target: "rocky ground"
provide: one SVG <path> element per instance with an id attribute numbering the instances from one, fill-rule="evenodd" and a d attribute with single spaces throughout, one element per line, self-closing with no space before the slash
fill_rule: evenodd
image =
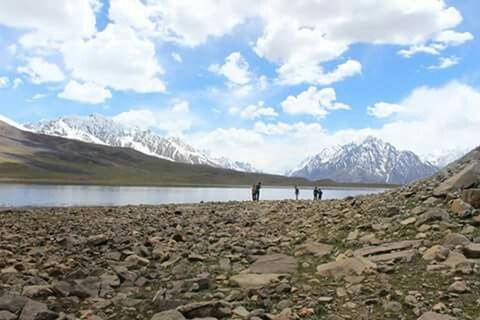
<path id="1" fill-rule="evenodd" d="M 320 202 L 298 201 L 212 203 L 189 205 L 10 210 L 0 213 L 0 320 L 99 319 L 257 319 L 416 319 L 423 320 L 480 319 L 480 160 L 480 149 L 430 179 L 378 195 Z"/>

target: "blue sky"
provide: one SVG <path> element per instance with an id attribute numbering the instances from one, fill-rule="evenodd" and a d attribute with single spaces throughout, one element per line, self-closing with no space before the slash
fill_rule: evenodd
<path id="1" fill-rule="evenodd" d="M 384 0 L 368 4 L 348 1 L 302 0 L 290 5 L 288 1 L 246 1 L 118 0 L 113 1 L 83 0 L 4 0 L 0 4 L 0 114 L 17 122 L 24 123 L 72 115 L 104 114 L 124 124 L 146 127 L 164 135 L 178 135 L 194 146 L 239 160 L 250 162 L 264 170 L 281 172 L 329 145 L 361 139 L 368 135 L 375 135 L 403 149 L 410 149 L 426 157 L 472 147 L 478 142 L 475 136 L 480 130 L 480 43 L 478 39 L 480 4 L 477 0 L 442 1 Z"/>

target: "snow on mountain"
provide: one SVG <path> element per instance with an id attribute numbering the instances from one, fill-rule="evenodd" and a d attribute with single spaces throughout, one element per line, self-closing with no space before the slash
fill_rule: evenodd
<path id="1" fill-rule="evenodd" d="M 150 130 L 145 130 L 135 127 L 126 127 L 116 122 L 110 118 L 98 115 L 91 115 L 87 117 L 74 116 L 72 117 L 63 117 L 50 121 L 41 121 L 37 123 L 25 125 L 31 130 L 38 133 L 63 137 L 91 143 L 101 144 L 110 146 L 131 148 L 143 153 L 171 161 L 192 164 L 207 165 L 215 167 L 231 169 L 239 171 L 253 171 L 251 165 L 233 161 L 225 158 L 218 159 L 211 157 L 206 153 L 198 150 L 189 145 L 180 139 L 175 137 L 162 137 Z"/>
<path id="2" fill-rule="evenodd" d="M 0 121 L 4 122 L 9 125 L 21 130 L 28 131 L 28 129 L 20 124 L 19 124 L 16 122 L 5 116 L 0 114 Z"/>
<path id="3" fill-rule="evenodd" d="M 428 162 L 440 168 L 445 167 L 452 162 L 460 158 L 469 152 L 469 149 L 458 148 L 456 149 L 450 149 L 442 150 L 432 153 L 421 156 L 421 158 L 424 162 Z"/>
<path id="4" fill-rule="evenodd" d="M 399 151 L 392 145 L 374 137 L 369 137 L 359 143 L 352 143 L 341 146 L 337 146 L 324 149 L 317 155 L 310 157 L 303 161 L 299 167 L 288 174 L 291 176 L 304 177 L 311 180 L 326 179 L 331 179 L 340 182 L 388 183 L 399 184 L 405 184 L 418 179 L 429 176 L 436 172 L 438 168 L 427 162 L 422 162 L 419 157 L 412 152 L 408 151 Z"/>

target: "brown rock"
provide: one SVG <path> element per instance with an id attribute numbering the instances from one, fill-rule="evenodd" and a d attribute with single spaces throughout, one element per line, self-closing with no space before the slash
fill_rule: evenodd
<path id="1" fill-rule="evenodd" d="M 464 245 L 463 251 L 467 258 L 480 258 L 480 243 L 472 243 L 465 246 Z"/>
<path id="2" fill-rule="evenodd" d="M 480 189 L 476 188 L 478 189 L 472 189 L 464 190 L 462 194 L 462 200 L 469 204 L 473 207 L 477 209 L 480 209 Z"/>
<path id="3" fill-rule="evenodd" d="M 317 268 L 317 273 L 324 276 L 330 276 L 336 278 L 343 277 L 349 275 L 360 275 L 364 273 L 376 270 L 377 267 L 376 264 L 362 257 L 354 257 L 320 265 Z"/>
<path id="4" fill-rule="evenodd" d="M 421 317 L 420 317 L 416 320 L 454 320 L 457 319 L 448 315 L 441 314 L 434 312 L 430 312 L 432 311 L 424 313 Z"/>
<path id="5" fill-rule="evenodd" d="M 450 233 L 444 238 L 444 242 L 443 244 L 444 246 L 452 249 L 459 245 L 463 246 L 469 244 L 470 240 L 465 236 L 461 234 L 455 233 Z"/>
<path id="6" fill-rule="evenodd" d="M 49 311 L 46 305 L 42 303 L 36 301 L 30 300 L 24 306 L 20 315 L 19 320 L 53 320 L 57 319 L 58 315 L 56 313 Z"/>
<path id="7" fill-rule="evenodd" d="M 311 241 L 307 241 L 305 244 L 301 245 L 296 248 L 296 255 L 302 256 L 305 255 L 312 255 L 318 257 L 322 257 L 331 253 L 333 249 L 333 246 L 316 242 Z"/>
<path id="8" fill-rule="evenodd" d="M 444 197 L 450 192 L 460 189 L 467 188 L 474 185 L 480 181 L 480 161 L 474 160 L 461 171 L 449 178 L 443 182 L 436 188 L 434 190 L 432 194 L 438 197 Z"/>
<path id="9" fill-rule="evenodd" d="M 471 205 L 465 202 L 461 199 L 456 199 L 452 201 L 451 204 L 450 208 L 452 212 L 461 217 L 466 215 L 466 214 L 470 209 L 471 211 Z"/>
<path id="10" fill-rule="evenodd" d="M 18 317 L 14 314 L 8 311 L 0 311 L 0 320 L 16 320 L 17 318 Z"/>
<path id="11" fill-rule="evenodd" d="M 183 320 L 187 319 L 183 316 L 183 314 L 176 310 L 167 310 L 169 311 L 164 311 L 156 314 L 150 319 L 152 320 Z"/>
<path id="12" fill-rule="evenodd" d="M 448 289 L 449 292 L 462 293 L 469 291 L 469 290 L 465 282 L 463 281 L 457 281 L 450 285 Z"/>
<path id="13" fill-rule="evenodd" d="M 263 274 L 243 273 L 230 277 L 230 282 L 234 285 L 236 285 L 242 288 L 258 288 L 265 287 L 269 285 L 273 282 L 278 280 L 283 275 L 279 274 Z"/>
<path id="14" fill-rule="evenodd" d="M 270 255 L 260 256 L 249 268 L 249 272 L 253 273 L 262 274 L 277 274 L 292 273 L 296 271 L 298 265 L 296 259 L 290 256 L 282 254 L 272 254 Z"/>

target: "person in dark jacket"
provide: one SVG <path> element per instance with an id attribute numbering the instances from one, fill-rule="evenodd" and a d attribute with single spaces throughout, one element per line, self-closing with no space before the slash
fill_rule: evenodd
<path id="1" fill-rule="evenodd" d="M 318 189 L 318 200 L 322 200 L 323 191 L 319 188 Z"/>
<path id="2" fill-rule="evenodd" d="M 251 189 L 252 197 L 252 201 L 256 201 L 257 189 L 257 185 L 255 184 L 253 184 Z"/>
<path id="3" fill-rule="evenodd" d="M 299 194 L 299 189 L 297 185 L 295 185 L 295 196 L 296 200 L 298 200 Z"/>
<path id="4" fill-rule="evenodd" d="M 260 197 L 260 191 L 262 183 L 260 182 L 259 182 L 256 187 L 256 195 L 255 200 L 258 201 L 259 201 Z"/>
<path id="5" fill-rule="evenodd" d="M 313 191 L 314 199 L 315 200 L 319 199 L 318 198 L 318 187 L 315 187 Z"/>

